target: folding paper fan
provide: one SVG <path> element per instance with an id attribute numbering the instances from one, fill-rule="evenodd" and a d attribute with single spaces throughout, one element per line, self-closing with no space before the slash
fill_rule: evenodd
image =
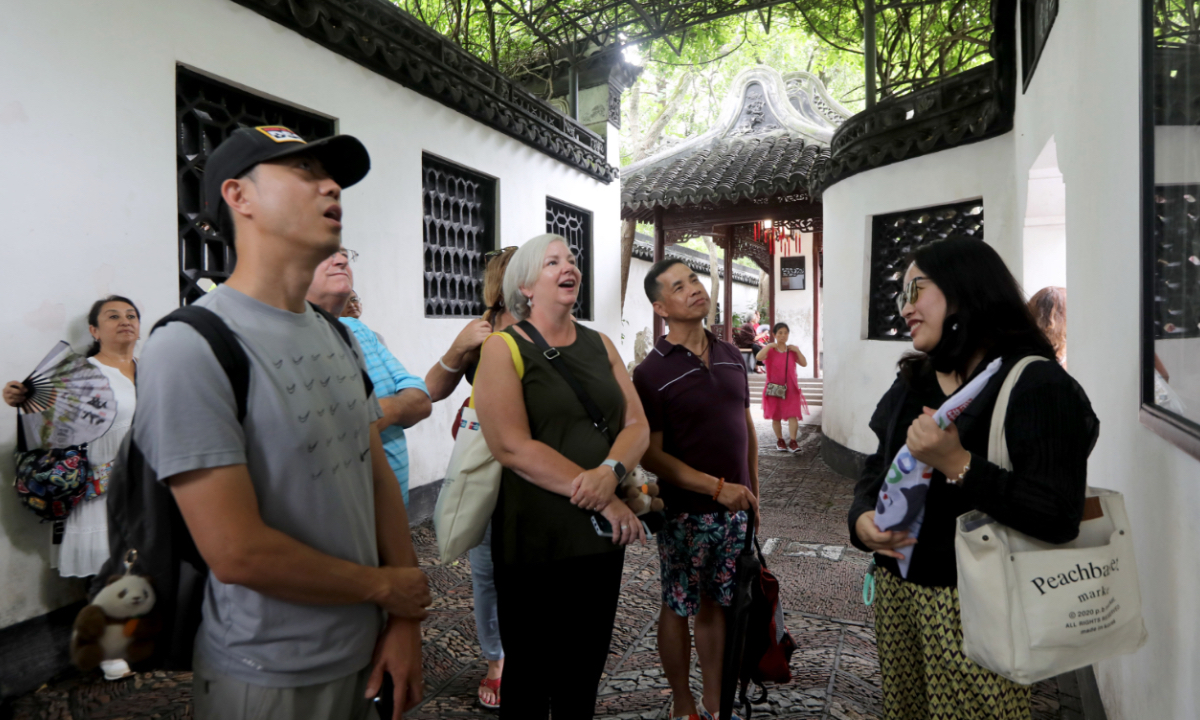
<path id="1" fill-rule="evenodd" d="M 45 448 L 60 448 L 83 444 L 101 437 L 111 425 L 117 413 L 117 402 L 107 379 L 101 370 L 73 351 L 68 343 L 60 341 L 23 383 L 28 393 L 26 400 L 21 406 L 23 414 L 21 418 L 27 438 L 35 439 L 38 445 Z"/>

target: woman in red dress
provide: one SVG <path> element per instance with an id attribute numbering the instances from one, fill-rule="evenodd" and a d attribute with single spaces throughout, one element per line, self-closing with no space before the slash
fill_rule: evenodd
<path id="1" fill-rule="evenodd" d="M 797 441 L 799 420 L 803 418 L 807 406 L 797 380 L 796 366 L 807 366 L 807 360 L 797 346 L 787 344 L 790 331 L 787 324 L 781 322 L 772 327 L 773 342 L 765 346 L 757 355 L 758 360 L 766 365 L 767 383 L 764 388 L 762 402 L 765 418 L 773 421 L 773 427 L 777 440 L 777 450 L 785 452 L 796 452 L 799 448 Z M 788 419 L 789 437 L 785 443 L 782 431 L 782 422 Z M 778 387 L 784 388 L 782 397 L 778 396 Z"/>

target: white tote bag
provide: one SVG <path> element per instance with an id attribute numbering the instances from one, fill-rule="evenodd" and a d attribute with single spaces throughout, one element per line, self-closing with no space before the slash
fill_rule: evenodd
<path id="1" fill-rule="evenodd" d="M 470 405 L 463 408 L 458 431 L 443 486 L 439 494 L 433 517 L 441 562 L 449 563 L 482 542 L 498 499 L 503 468 L 493 456 L 484 438 L 474 407 L 473 390 Z M 494 333 L 507 341 L 519 377 L 523 377 L 523 362 L 513 339 L 507 333 Z"/>
<path id="2" fill-rule="evenodd" d="M 957 518 L 956 551 L 964 653 L 978 664 L 1016 682 L 1026 685 L 1140 648 L 1146 641 L 1132 536 L 1121 493 L 1090 487 L 1078 538 L 1060 545 L 1039 541 L 1003 525 L 978 510 Z M 1013 387 L 1027 364 L 1043 358 L 1026 358 L 1016 364 L 1002 385 L 992 417 L 988 461 L 1012 470 L 1003 424 Z"/>

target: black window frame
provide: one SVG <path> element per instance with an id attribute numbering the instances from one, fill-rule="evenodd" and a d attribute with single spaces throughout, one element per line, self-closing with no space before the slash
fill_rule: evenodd
<path id="1" fill-rule="evenodd" d="M 901 292 L 906 258 L 919 247 L 951 235 L 964 235 L 983 240 L 986 214 L 983 198 L 978 197 L 944 204 L 877 215 L 872 218 L 868 284 L 866 291 L 868 314 L 865 339 L 870 340 L 911 342 L 911 333 L 896 309 L 895 298 Z M 962 218 L 979 218 L 968 230 L 961 227 Z M 916 231 L 897 232 L 897 227 L 916 227 Z M 895 331 L 888 335 L 887 329 Z"/>
<path id="2" fill-rule="evenodd" d="M 1172 115 L 1167 98 L 1160 97 L 1157 82 L 1156 61 L 1160 56 L 1156 51 L 1154 0 L 1143 0 L 1142 5 L 1141 140 L 1140 211 L 1141 215 L 1140 332 L 1140 398 L 1139 418 L 1142 425 L 1194 457 L 1200 460 L 1200 424 L 1160 406 L 1154 400 L 1155 342 L 1159 333 L 1156 292 L 1157 279 L 1156 227 L 1159 190 L 1173 186 L 1169 185 L 1157 186 L 1155 180 L 1155 129 L 1159 114 Z M 1163 124 L 1168 125 L 1178 121 L 1173 117 Z M 1197 72 L 1200 72 L 1200 62 L 1196 62 Z"/>
<path id="3" fill-rule="evenodd" d="M 499 179 L 432 153 L 423 152 L 421 162 L 423 307 L 425 317 L 431 319 L 456 319 L 481 317 L 485 309 L 482 294 L 486 253 L 497 249 L 499 192 Z M 452 183 L 456 193 L 470 193 L 469 197 L 455 197 L 430 186 L 431 172 L 447 179 L 443 189 L 450 191 Z M 468 223 L 462 223 L 464 205 L 468 206 Z M 477 190 L 461 187 L 472 184 L 479 185 Z M 448 274 L 445 268 L 448 262 L 452 269 Z M 472 222 L 478 212 L 479 223 Z M 441 217 L 448 211 L 449 217 Z"/>
<path id="4" fill-rule="evenodd" d="M 577 320 L 594 321 L 594 216 L 593 212 L 550 196 L 546 196 L 546 233 L 556 234 L 565 237 L 576 256 L 577 266 L 582 274 L 582 281 L 573 315 Z M 556 212 L 576 214 L 581 222 L 582 229 L 578 238 L 562 230 L 553 217 Z"/>
<path id="5" fill-rule="evenodd" d="M 232 273 L 236 264 L 236 253 L 231 229 L 222 229 L 218 218 L 209 217 L 202 209 L 203 170 L 209 154 L 237 128 L 283 124 L 307 140 L 336 134 L 338 121 L 235 85 L 177 63 L 175 87 L 175 122 L 177 177 L 177 233 L 179 277 L 179 301 L 181 306 L 190 304 L 206 294 L 199 284 L 202 279 L 222 284 Z"/>

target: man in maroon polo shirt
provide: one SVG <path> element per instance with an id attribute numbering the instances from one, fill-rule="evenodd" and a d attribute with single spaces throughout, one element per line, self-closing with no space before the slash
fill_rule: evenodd
<path id="1" fill-rule="evenodd" d="M 711 302 L 706 288 L 688 266 L 673 258 L 654 263 L 645 280 L 645 289 L 656 313 L 668 320 L 670 329 L 635 370 L 633 377 L 651 428 L 650 444 L 641 465 L 657 475 L 668 518 L 658 537 L 661 564 L 663 599 L 658 628 L 658 643 L 663 669 L 673 691 L 672 719 L 707 720 L 713 716 L 697 707 L 688 683 L 691 649 L 688 617 L 695 616 L 695 642 L 703 679 L 703 703 L 706 708 L 719 708 L 726 607 L 731 603 L 737 555 L 745 540 L 748 508 L 758 511 L 757 441 L 749 406 L 748 379 L 740 351 L 733 345 L 718 339 L 702 326 Z"/>

